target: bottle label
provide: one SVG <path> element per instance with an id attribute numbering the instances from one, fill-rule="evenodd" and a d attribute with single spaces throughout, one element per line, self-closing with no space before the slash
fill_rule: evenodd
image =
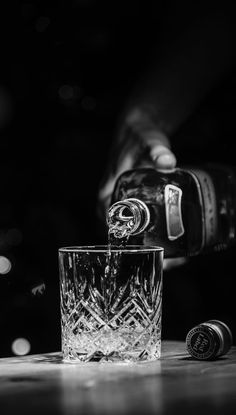
<path id="1" fill-rule="evenodd" d="M 207 330 L 200 326 L 196 326 L 192 330 L 191 329 L 187 335 L 186 340 L 187 349 L 190 354 L 197 359 L 202 360 L 206 360 L 211 358 L 215 355 L 216 349 L 216 344 L 214 343 L 214 339 L 210 332 L 207 332 Z"/>
<path id="2" fill-rule="evenodd" d="M 196 177 L 200 185 L 202 196 L 203 201 L 204 225 L 205 239 L 204 237 L 205 242 L 205 246 L 209 246 L 213 245 L 216 241 L 217 237 L 218 224 L 217 217 L 217 204 L 214 184 L 209 174 L 205 171 L 200 170 L 196 169 L 191 169 L 192 172 Z"/>
<path id="3" fill-rule="evenodd" d="M 182 190 L 176 186 L 171 184 L 165 185 L 164 195 L 165 203 L 166 219 L 167 231 L 168 239 L 172 241 L 178 238 L 184 234 L 184 228 L 182 218 L 181 206 Z"/>

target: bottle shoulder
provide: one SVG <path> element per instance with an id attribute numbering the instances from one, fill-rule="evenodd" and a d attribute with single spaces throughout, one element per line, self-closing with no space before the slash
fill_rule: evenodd
<path id="1" fill-rule="evenodd" d="M 113 202 L 120 199 L 132 197 L 142 198 L 145 200 L 155 198 L 156 201 L 157 196 L 163 194 L 166 186 L 171 184 L 184 190 L 186 194 L 194 187 L 196 187 L 196 180 L 192 173 L 186 169 L 179 167 L 168 171 L 166 170 L 159 170 L 151 168 L 140 168 L 126 171 L 117 180 L 113 194 Z"/>

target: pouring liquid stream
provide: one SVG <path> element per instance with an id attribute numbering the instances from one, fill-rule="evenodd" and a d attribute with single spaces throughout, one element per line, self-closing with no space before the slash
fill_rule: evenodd
<path id="1" fill-rule="evenodd" d="M 112 303 L 113 292 L 114 294 L 117 288 L 116 277 L 119 270 L 122 253 L 122 249 L 126 247 L 130 234 L 130 230 L 132 227 L 132 217 L 126 214 L 128 213 L 122 211 L 125 209 L 122 209 L 117 212 L 109 212 L 108 223 L 108 247 L 107 254 L 105 271 L 102 283 L 103 291 L 103 295 L 105 302 L 105 310 L 108 315 L 111 312 L 116 308 L 116 304 L 119 300 L 119 294 L 117 299 L 114 305 Z M 114 252 L 113 248 L 116 248 L 116 251 Z"/>

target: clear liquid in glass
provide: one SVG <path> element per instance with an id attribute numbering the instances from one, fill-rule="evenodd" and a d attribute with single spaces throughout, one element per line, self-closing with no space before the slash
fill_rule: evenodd
<path id="1" fill-rule="evenodd" d="M 84 362 L 91 361 L 121 361 L 130 362 L 146 360 L 154 360 L 160 357 L 161 341 L 162 266 L 162 250 L 141 251 L 140 248 L 134 249 L 130 253 L 128 248 L 111 247 L 104 252 L 60 252 L 59 256 L 60 264 L 62 332 L 62 347 L 64 360 L 69 362 L 80 361 Z"/>

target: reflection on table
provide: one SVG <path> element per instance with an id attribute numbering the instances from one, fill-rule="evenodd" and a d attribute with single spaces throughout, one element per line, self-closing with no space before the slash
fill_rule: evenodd
<path id="1" fill-rule="evenodd" d="M 8 358 L 0 359 L 0 401 L 1 415 L 10 415 L 19 412 L 25 415 L 29 415 L 41 413 L 61 414 L 65 415 L 76 414 L 165 414 L 179 413 L 186 414 L 236 414 L 236 347 L 233 347 L 227 355 L 213 362 L 206 361 L 202 362 L 194 360 L 187 354 L 184 342 L 163 342 L 162 351 L 162 357 L 159 361 L 135 364 L 115 363 L 86 363 L 72 364 L 63 362 L 60 353 L 41 354 L 16 358 Z"/>

